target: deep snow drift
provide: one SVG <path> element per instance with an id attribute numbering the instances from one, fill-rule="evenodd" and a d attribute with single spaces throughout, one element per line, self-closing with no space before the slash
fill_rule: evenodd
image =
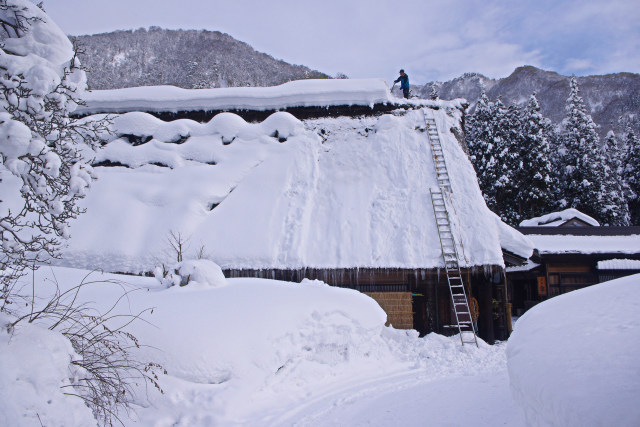
<path id="1" fill-rule="evenodd" d="M 513 394 L 523 410 L 528 426 L 640 426 L 640 407 L 637 402 L 640 397 L 640 315 L 637 306 L 640 295 L 640 275 L 634 275 L 557 296 L 534 307 L 518 320 L 514 331 L 509 340 L 507 351 L 509 375 Z"/>
<path id="2" fill-rule="evenodd" d="M 334 396 L 341 401 L 345 392 L 352 398 L 375 384 L 380 393 L 393 387 L 403 389 L 436 380 L 502 372 L 505 363 L 503 346 L 460 347 L 459 337 L 448 338 L 434 334 L 419 339 L 415 331 L 400 331 L 384 326 L 386 316 L 376 302 L 357 291 L 332 287 L 316 281 L 304 281 L 299 284 L 259 279 L 231 279 L 208 286 L 208 280 L 168 288 L 152 278 L 113 275 L 93 272 L 87 280 L 99 282 L 81 289 L 78 303 L 94 302 L 96 308 L 104 310 L 126 291 L 131 291 L 114 313 L 137 313 L 151 307 L 129 329 L 144 345 L 137 355 L 143 360 L 154 360 L 163 364 L 169 375 L 159 377 L 166 394 L 140 386 L 132 421 L 125 418 L 126 424 L 153 425 L 285 425 L 313 413 L 321 402 Z M 21 324 L 10 336 L 4 327 L 0 332 L 0 384 L 13 384 L 0 390 L 11 392 L 0 401 L 0 419 L 3 425 L 38 425 L 37 414 L 46 415 L 45 424 L 66 425 L 89 425 L 82 405 L 63 396 L 58 387 L 69 383 L 70 374 L 64 369 L 73 353 L 61 335 L 40 329 L 43 325 Z M 54 278 L 63 290 L 78 284 L 89 272 L 59 267 L 43 267 L 35 273 L 38 305 L 55 289 Z M 31 277 L 22 282 L 31 289 Z M 55 349 L 53 359 L 47 352 Z"/>

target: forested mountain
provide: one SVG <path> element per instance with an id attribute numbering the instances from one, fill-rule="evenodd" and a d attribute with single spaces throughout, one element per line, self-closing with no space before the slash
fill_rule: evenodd
<path id="1" fill-rule="evenodd" d="M 411 89 L 421 97 L 429 97 L 434 84 L 441 99 L 465 98 L 471 103 L 472 109 L 480 96 L 483 86 L 489 100 L 494 101 L 499 97 L 506 106 L 516 103 L 520 107 L 524 106 L 534 91 L 540 104 L 541 113 L 555 124 L 559 124 L 565 116 L 565 104 L 570 92 L 570 78 L 553 72 L 542 70 L 532 66 L 524 66 L 516 69 L 510 76 L 500 79 L 490 79 L 480 74 L 470 73 L 446 82 L 432 82 L 422 86 L 416 86 Z M 622 134 L 628 124 L 638 135 L 640 132 L 640 74 L 626 73 L 577 77 L 581 93 L 589 113 L 598 126 L 597 132 L 601 138 L 605 137 L 611 129 L 617 134 Z"/>
<path id="2" fill-rule="evenodd" d="M 154 85 L 172 85 L 184 88 L 198 88 L 278 85 L 292 80 L 312 78 L 328 78 L 327 75 L 300 65 L 292 65 L 255 50 L 249 45 L 221 32 L 202 30 L 168 30 L 157 27 L 150 28 L 71 37 L 80 47 L 79 59 L 88 70 L 88 81 L 90 89 L 110 89 Z"/>

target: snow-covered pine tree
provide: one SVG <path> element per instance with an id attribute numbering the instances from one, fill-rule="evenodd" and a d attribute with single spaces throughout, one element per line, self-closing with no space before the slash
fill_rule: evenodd
<path id="1" fill-rule="evenodd" d="M 507 223 L 514 225 L 519 222 L 518 207 L 515 200 L 519 192 L 520 184 L 518 177 L 518 172 L 521 167 L 520 153 L 522 142 L 520 115 L 519 108 L 515 105 L 506 108 L 499 98 L 494 105 L 494 114 L 497 122 L 496 135 L 494 139 L 496 146 L 496 161 L 494 165 L 495 169 L 494 173 L 497 178 L 494 185 L 496 204 L 492 209 Z"/>
<path id="2" fill-rule="evenodd" d="M 519 189 L 515 199 L 521 219 L 536 217 L 548 212 L 553 203 L 551 198 L 552 184 L 552 168 L 550 160 L 550 141 L 553 137 L 553 128 L 550 121 L 542 116 L 540 106 L 534 92 L 521 113 L 521 137 L 520 162 L 517 174 Z"/>
<path id="3" fill-rule="evenodd" d="M 465 128 L 465 133 L 470 152 L 470 156 L 476 170 L 479 184 L 488 207 L 498 214 L 504 220 L 513 224 L 518 218 L 513 199 L 517 191 L 517 182 L 515 178 L 515 172 L 519 166 L 518 154 L 519 138 L 519 115 L 517 107 L 513 106 L 507 109 L 500 100 L 493 103 L 489 101 L 484 91 L 476 105 L 475 112 L 468 118 Z"/>
<path id="4" fill-rule="evenodd" d="M 609 131 L 605 139 L 602 149 L 604 160 L 604 168 L 605 178 L 603 182 L 604 190 L 602 197 L 604 210 L 603 216 L 606 225 L 621 226 L 628 226 L 630 221 L 629 212 L 624 186 L 624 181 L 622 175 L 622 161 L 616 138 L 613 131 Z"/>
<path id="5" fill-rule="evenodd" d="M 606 161 L 600 146 L 595 124 L 587 111 L 584 101 L 580 96 L 577 79 L 573 76 L 570 81 L 570 92 L 566 106 L 567 115 L 563 123 L 561 160 L 563 164 L 562 178 L 565 182 L 564 195 L 566 206 L 575 208 L 597 219 L 604 224 L 610 223 L 613 219 L 609 202 L 606 198 L 604 185 L 605 177 L 605 165 Z"/>
<path id="6" fill-rule="evenodd" d="M 622 157 L 622 171 L 624 186 L 630 213 L 631 223 L 635 225 L 640 225 L 640 138 L 635 135 L 631 127 L 627 125 L 624 141 L 624 151 Z"/>
<path id="7" fill-rule="evenodd" d="M 488 98 L 483 91 L 477 102 L 474 113 L 470 115 L 465 124 L 465 132 L 466 140 L 470 153 L 470 157 L 476 171 L 478 182 L 486 202 L 490 206 L 495 206 L 495 193 L 493 185 L 497 177 L 491 175 L 496 156 L 495 151 L 495 140 L 494 142 L 496 126 L 493 113 L 493 104 L 489 102 Z"/>

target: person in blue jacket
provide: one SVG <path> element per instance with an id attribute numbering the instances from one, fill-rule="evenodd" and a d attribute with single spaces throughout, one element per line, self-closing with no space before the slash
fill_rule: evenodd
<path id="1" fill-rule="evenodd" d="M 396 83 L 400 82 L 401 83 L 400 87 L 403 91 L 404 98 L 409 98 L 409 78 L 407 74 L 406 75 L 403 69 L 402 69 L 398 72 L 400 73 L 400 77 L 393 82 Z"/>

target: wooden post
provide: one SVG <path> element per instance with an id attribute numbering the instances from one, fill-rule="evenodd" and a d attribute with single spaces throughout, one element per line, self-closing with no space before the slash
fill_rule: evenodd
<path id="1" fill-rule="evenodd" d="M 503 302 L 505 310 L 505 317 L 504 315 L 506 334 L 506 338 L 507 340 L 512 331 L 512 316 L 511 309 L 512 305 L 509 301 L 508 292 L 508 286 L 507 281 L 506 270 L 503 270 L 502 279 L 504 283 L 504 289 Z"/>
<path id="2" fill-rule="evenodd" d="M 493 306 L 492 302 L 493 298 L 493 285 L 490 280 L 485 279 L 480 283 L 478 299 L 479 309 L 479 317 L 478 322 L 479 336 L 489 344 L 495 344 L 495 337 L 493 323 Z"/>

